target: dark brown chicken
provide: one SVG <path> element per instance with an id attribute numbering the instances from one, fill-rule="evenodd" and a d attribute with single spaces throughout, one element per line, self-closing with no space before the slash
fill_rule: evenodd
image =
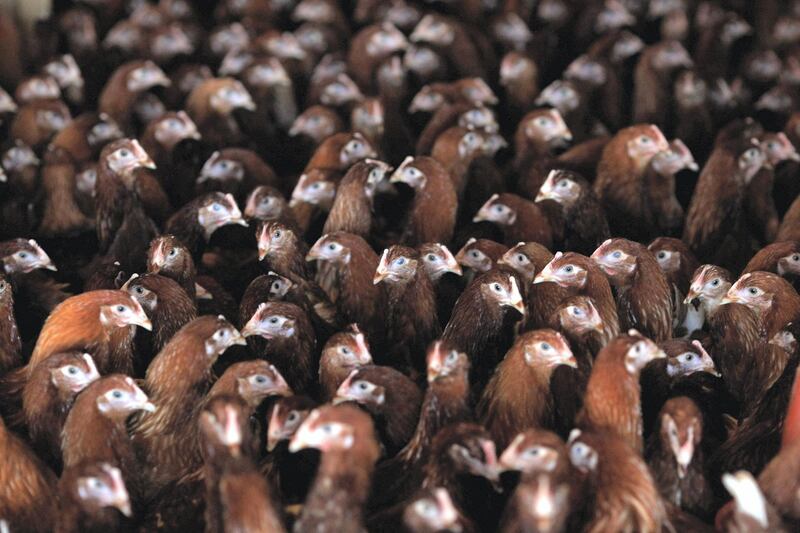
<path id="1" fill-rule="evenodd" d="M 499 243 L 486 239 L 476 239 L 473 237 L 466 241 L 460 250 L 456 253 L 455 258 L 459 265 L 472 271 L 472 276 L 466 276 L 470 280 L 477 274 L 488 272 L 503 256 L 508 251 L 508 247 Z"/>
<path id="2" fill-rule="evenodd" d="M 191 252 L 195 262 L 199 262 L 205 244 L 216 230 L 230 224 L 236 224 L 248 227 L 247 223 L 243 217 L 235 200 L 232 195 L 219 192 L 213 192 L 196 198 L 174 213 L 167 221 L 165 227 L 165 233 L 173 235 L 185 245 Z"/>
<path id="3" fill-rule="evenodd" d="M 672 329 L 673 293 L 653 254 L 641 244 L 623 239 L 610 239 L 605 242 L 591 255 L 617 290 L 617 312 L 620 319 L 620 329 L 625 330 L 634 328 L 657 343 L 672 338 Z"/>
<path id="4" fill-rule="evenodd" d="M 129 495 L 120 469 L 106 462 L 96 461 L 88 461 L 66 469 L 59 482 L 59 510 L 54 530 L 58 533 L 71 533 L 115 530 L 120 528 L 123 520 L 119 514 L 129 517 L 132 515 L 132 507 Z"/>
<path id="5" fill-rule="evenodd" d="M 275 397 L 287 397 L 293 394 L 292 390 L 274 365 L 262 360 L 253 360 L 236 363 L 230 366 L 214 384 L 209 391 L 207 396 L 208 400 L 221 396 L 233 396 L 241 398 L 246 404 L 249 409 L 244 411 L 248 417 L 253 415 L 258 407 L 266 398 Z"/>
<path id="6" fill-rule="evenodd" d="M 387 456 L 393 456 L 408 443 L 415 429 L 423 396 L 422 392 L 416 384 L 402 373 L 389 367 L 368 365 L 354 370 L 350 374 L 340 385 L 332 402 L 336 404 L 349 401 L 356 402 L 372 415 L 381 441 L 385 445 Z"/>
<path id="7" fill-rule="evenodd" d="M 706 469 L 703 445 L 703 417 L 700 410 L 693 400 L 681 395 L 666 401 L 658 416 L 656 428 L 648 443 L 647 450 L 648 462 L 656 484 L 664 498 L 684 510 L 697 516 L 709 519 L 714 507 L 714 497 Z"/>
<path id="8" fill-rule="evenodd" d="M 283 302 L 267 302 L 259 305 L 256 311 L 242 329 L 242 336 L 247 337 L 258 337 L 247 342 L 254 354 L 275 364 L 294 391 L 303 394 L 311 392 L 317 370 L 316 349 L 316 340 L 313 328 L 309 319 L 303 310 L 294 304 Z"/>
<path id="9" fill-rule="evenodd" d="M 192 118 L 204 140 L 212 146 L 217 147 L 225 146 L 231 143 L 243 140 L 243 133 L 234 113 L 239 110 L 254 111 L 256 107 L 250 94 L 241 82 L 232 78 L 211 78 L 202 82 L 193 89 L 186 101 L 186 112 Z"/>
<path id="10" fill-rule="evenodd" d="M 586 255 L 590 255 L 600 244 L 610 237 L 606 216 L 590 184 L 582 177 L 576 173 L 566 170 L 551 170 L 535 197 L 537 203 L 549 200 L 556 202 L 561 206 L 565 226 L 564 245 L 565 249 Z"/>
<path id="11" fill-rule="evenodd" d="M 503 360 L 497 367 L 493 376 L 484 390 L 481 400 L 477 408 L 478 415 L 498 446 L 504 449 L 518 433 L 529 427 L 554 428 L 557 413 L 554 404 L 562 400 L 551 393 L 551 375 L 558 365 L 578 366 L 565 339 L 557 332 L 550 330 L 535 330 L 519 336 Z"/>
<path id="12" fill-rule="evenodd" d="M 682 324 L 687 311 L 684 301 L 689 289 L 692 278 L 699 265 L 694 255 L 684 243 L 677 239 L 666 237 L 660 237 L 648 244 L 648 249 L 652 252 L 672 289 L 673 299 L 673 316 L 675 324 Z"/>
<path id="13" fill-rule="evenodd" d="M 132 61 L 119 67 L 106 82 L 98 101 L 98 109 L 112 118 L 124 131 L 129 133 L 134 131 L 133 115 L 137 101 L 148 91 L 156 87 L 169 85 L 170 81 L 163 71 L 151 61 Z"/>
<path id="14" fill-rule="evenodd" d="M 380 184 L 386 177 L 391 168 L 384 162 L 370 159 L 366 159 L 352 165 L 337 187 L 336 197 L 331 208 L 322 231 L 326 234 L 339 231 L 352 233 L 366 239 L 370 237 L 373 219 L 373 199 Z"/>
<path id="15" fill-rule="evenodd" d="M 393 183 L 403 183 L 414 189 L 414 198 L 405 227 L 403 242 L 411 246 L 427 242 L 437 242 L 448 243 L 452 238 L 458 210 L 458 202 L 452 179 L 446 169 L 434 158 L 422 156 L 414 158 L 408 156 L 395 171 L 389 180 Z"/>
<path id="16" fill-rule="evenodd" d="M 13 290 L 10 282 L 4 275 L 0 274 L 0 310 L 8 319 L 0 322 L 0 375 L 23 364 L 21 349 L 21 340 L 15 319 Z"/>
<path id="17" fill-rule="evenodd" d="M 752 257 L 741 273 L 744 274 L 759 271 L 769 272 L 777 274 L 786 278 L 793 282 L 800 273 L 800 244 L 796 241 L 784 241 L 771 244 L 764 247 Z"/>
<path id="18" fill-rule="evenodd" d="M 508 328 L 504 327 L 508 308 L 514 309 L 519 315 L 525 316 L 525 307 L 519 288 L 517 275 L 501 269 L 494 269 L 477 277 L 464 291 L 456 303 L 449 321 L 442 335 L 443 341 L 468 354 L 472 365 L 471 382 L 482 385 L 488 382 L 492 372 L 501 359 L 510 342 Z"/>
<path id="19" fill-rule="evenodd" d="M 196 181 L 195 192 L 199 194 L 214 191 L 218 191 L 232 194 L 239 203 L 244 202 L 245 196 L 257 187 L 279 187 L 281 184 L 273 169 L 259 157 L 257 153 L 247 149 L 237 148 L 225 148 L 211 154 L 202 167 Z M 245 211 L 245 216 L 254 216 L 253 212 L 249 215 Z"/>
<path id="20" fill-rule="evenodd" d="M 597 356 L 587 387 L 584 399 L 584 408 L 578 419 L 578 425 L 598 431 L 605 431 L 620 437 L 634 450 L 641 453 L 643 449 L 642 425 L 639 375 L 642 369 L 652 360 L 666 357 L 663 351 L 651 341 L 632 329 L 627 335 L 622 335 L 611 341 Z"/>
<path id="21" fill-rule="evenodd" d="M 312 447 L 321 451 L 322 459 L 316 478 L 295 527 L 299 530 L 314 530 L 323 524 L 327 527 L 334 527 L 343 532 L 358 532 L 363 530 L 363 507 L 369 495 L 370 479 L 380 452 L 370 416 L 351 406 L 341 405 L 337 406 L 324 406 L 313 411 L 298 429 L 288 448 L 293 452 Z"/>

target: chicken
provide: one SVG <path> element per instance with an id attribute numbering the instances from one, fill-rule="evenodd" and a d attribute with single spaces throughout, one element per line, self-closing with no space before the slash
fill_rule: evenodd
<path id="1" fill-rule="evenodd" d="M 392 169 L 384 162 L 370 159 L 366 159 L 354 164 L 347 172 L 338 185 L 336 196 L 323 228 L 323 235 L 339 231 L 348 232 L 366 239 L 370 237 L 370 233 L 373 223 L 373 199 L 381 183 Z"/>
<path id="2" fill-rule="evenodd" d="M 56 478 L 20 438 L 11 432 L 0 417 L 0 449 L 8 460 L 3 462 L 1 472 L 5 483 L 0 486 L 0 513 L 3 517 L 2 523 L 5 527 L 36 532 L 52 531 L 57 515 L 57 503 Z"/>
<path id="3" fill-rule="evenodd" d="M 406 445 L 414 432 L 422 400 L 422 392 L 416 384 L 402 373 L 389 367 L 368 365 L 353 370 L 347 378 L 340 385 L 332 401 L 334 405 L 344 402 L 356 402 L 372 415 L 381 441 L 385 447 L 387 455 L 391 457 Z"/>
<path id="4" fill-rule="evenodd" d="M 275 364 L 294 391 L 302 394 L 310 392 L 317 372 L 316 347 L 316 340 L 313 328 L 308 318 L 302 309 L 293 304 L 281 302 L 269 302 L 260 304 L 255 312 L 241 330 L 245 338 L 256 336 L 259 338 L 249 342 L 251 349 L 258 357 L 263 358 Z"/>
<path id="5" fill-rule="evenodd" d="M 403 511 L 402 521 L 407 530 L 417 533 L 451 532 L 460 531 L 471 533 L 474 529 L 474 525 L 456 509 L 447 489 L 440 487 L 429 489 L 424 489 L 410 501 Z"/>
<path id="6" fill-rule="evenodd" d="M 235 363 L 227 368 L 220 378 L 216 381 L 207 394 L 207 401 L 223 396 L 233 396 L 238 397 L 246 403 L 248 409 L 243 412 L 248 417 L 252 416 L 265 399 L 291 396 L 293 392 L 276 367 L 262 360 L 252 360 Z"/>
<path id="7" fill-rule="evenodd" d="M 728 473 L 723 474 L 722 483 L 733 498 L 734 506 L 727 515 L 723 514 L 717 517 L 717 524 L 720 531 L 730 532 L 757 531 L 774 531 L 778 532 L 787 531 L 776 510 L 766 499 L 753 475 L 746 471 L 739 471 L 732 474 Z"/>
<path id="8" fill-rule="evenodd" d="M 687 318 L 687 313 L 692 312 L 684 301 L 689 289 L 692 277 L 699 266 L 698 262 L 689 248 L 680 240 L 667 237 L 660 237 L 649 243 L 648 248 L 654 255 L 672 290 L 673 312 L 673 325 L 676 327 L 684 323 Z"/>
<path id="9" fill-rule="evenodd" d="M 593 532 L 610 531 L 634 531 L 655 533 L 661 531 L 667 517 L 665 507 L 654 481 L 644 462 L 624 440 L 611 432 L 585 432 L 574 430 L 568 442 L 570 460 L 575 468 L 591 479 L 592 497 L 589 522 L 585 525 L 585 531 Z"/>
<path id="10" fill-rule="evenodd" d="M 134 501 L 139 505 L 144 488 L 141 464 L 135 454 L 133 444 L 126 428 L 126 421 L 131 415 L 140 411 L 153 412 L 156 408 L 145 393 L 129 377 L 118 374 L 111 374 L 93 382 L 78 396 L 66 419 L 61 436 L 61 445 L 64 468 L 68 469 L 87 461 L 107 461 L 120 470 Z"/>
<path id="11" fill-rule="evenodd" d="M 605 345 L 605 325 L 593 299 L 585 296 L 578 295 L 564 299 L 549 319 L 550 326 L 564 336 L 568 342 L 575 357 L 578 367 L 584 372 L 588 372 L 596 355 Z"/>
<path id="12" fill-rule="evenodd" d="M 123 521 L 119 514 L 129 517 L 132 515 L 132 507 L 129 494 L 119 468 L 113 466 L 107 462 L 89 461 L 70 468 L 63 474 L 58 484 L 60 504 L 54 531 L 58 533 L 75 533 L 81 531 L 114 530 L 119 529 Z"/>
<path id="13" fill-rule="evenodd" d="M 679 138 L 671 142 L 668 149 L 659 152 L 650 159 L 644 177 L 644 187 L 646 191 L 646 195 L 643 201 L 645 217 L 642 221 L 645 225 L 643 231 L 651 236 L 662 235 L 677 235 L 680 231 L 684 216 L 684 211 L 676 195 L 676 174 L 684 170 L 697 171 L 699 167 L 688 149 Z"/>
<path id="14" fill-rule="evenodd" d="M 550 330 L 534 330 L 519 336 L 496 370 L 484 391 L 477 409 L 480 418 L 499 447 L 505 448 L 517 434 L 529 427 L 553 429 L 558 412 L 554 404 L 560 400 L 551 391 L 551 379 L 554 369 L 561 365 L 577 367 L 576 361 L 565 339 L 557 332 Z"/>
<path id="15" fill-rule="evenodd" d="M 473 222 L 489 221 L 499 225 L 502 229 L 506 245 L 513 245 L 520 241 L 529 242 L 536 242 L 549 249 L 553 244 L 552 230 L 545 215 L 537 204 L 512 194 L 506 193 L 499 195 L 494 195 L 484 204 L 473 218 Z"/>
<path id="16" fill-rule="evenodd" d="M 613 340 L 598 354 L 586 389 L 583 411 L 579 414 L 578 425 L 596 431 L 605 431 L 618 437 L 634 451 L 641 453 L 643 449 L 642 425 L 639 375 L 641 371 L 650 361 L 667 357 L 664 353 L 653 341 L 642 336 L 634 330 L 630 330 L 627 335 L 621 335 Z"/>
<path id="17" fill-rule="evenodd" d="M 61 100 L 55 99 L 53 100 L 39 100 L 24 105 L 20 107 L 11 124 L 10 133 L 11 140 L 19 141 L 35 149 L 41 149 L 61 130 L 67 125 L 71 118 L 69 110 Z"/>
<path id="18" fill-rule="evenodd" d="M 692 400 L 683 395 L 669 400 L 664 404 L 658 417 L 657 427 L 648 443 L 647 454 L 651 472 L 663 498 L 694 515 L 708 519 L 714 508 L 714 498 L 712 488 L 706 472 L 702 442 L 703 438 L 703 417 L 699 408 Z"/>
<path id="19" fill-rule="evenodd" d="M 291 137 L 301 136 L 305 137 L 312 141 L 316 147 L 325 139 L 335 134 L 340 133 L 345 129 L 342 120 L 335 111 L 327 107 L 319 105 L 312 105 L 307 108 L 299 115 L 295 119 L 288 132 Z"/>
<path id="20" fill-rule="evenodd" d="M 645 49 L 639 57 L 634 74 L 634 84 L 633 121 L 638 123 L 651 122 L 663 128 L 666 124 L 667 104 L 671 98 L 673 74 L 680 69 L 692 67 L 692 60 L 683 45 L 679 41 L 664 40 Z"/>
<path id="21" fill-rule="evenodd" d="M 532 111 L 522 117 L 517 126 L 514 139 L 515 155 L 513 166 L 518 175 L 517 189 L 522 196 L 530 199 L 534 199 L 547 177 L 551 165 L 555 164 L 555 149 L 565 147 L 572 139 L 572 134 L 561 115 L 557 109 L 541 109 Z"/>
<path id="22" fill-rule="evenodd" d="M 0 374 L 4 374 L 8 371 L 21 366 L 23 362 L 21 351 L 22 344 L 15 317 L 13 292 L 11 284 L 4 275 L 0 274 L 0 311 L 8 318 L 0 323 Z"/>
<path id="23" fill-rule="evenodd" d="M 306 256 L 306 261 L 316 260 L 330 265 L 334 274 L 330 287 L 323 287 L 336 306 L 338 313 L 346 323 L 356 323 L 361 327 L 371 345 L 380 346 L 385 336 L 383 320 L 379 310 L 383 307 L 385 298 L 383 287 L 372 282 L 379 263 L 379 257 L 361 237 L 344 232 L 336 232 L 321 237 L 311 248 Z"/>
<path id="24" fill-rule="evenodd" d="M 617 290 L 617 311 L 622 329 L 636 328 L 657 343 L 672 338 L 672 312 L 673 308 L 672 291 L 653 254 L 642 245 L 625 239 L 608 239 L 591 256 L 606 274 Z"/>
<path id="25" fill-rule="evenodd" d="M 256 107 L 251 95 L 240 81 L 230 78 L 212 78 L 203 81 L 192 90 L 186 101 L 186 112 L 196 125 L 203 139 L 212 146 L 217 147 L 225 146 L 231 143 L 243 140 L 243 133 L 234 113 L 239 110 L 254 111 Z"/>
<path id="26" fill-rule="evenodd" d="M 212 367 L 218 357 L 233 345 L 245 345 L 245 338 L 222 317 L 204 316 L 191 321 L 179 330 L 152 361 L 147 370 L 144 386 L 157 410 L 139 418 L 133 431 L 133 442 L 138 455 L 147 467 L 148 483 L 146 487 L 147 493 L 152 495 L 167 484 L 192 471 L 199 463 L 196 439 L 196 420 L 204 394 L 210 388 L 212 377 Z"/>
<path id="27" fill-rule="evenodd" d="M 387 355 L 387 363 L 402 366 L 408 364 L 414 372 L 423 373 L 425 366 L 423 358 L 426 347 L 441 334 L 433 285 L 424 270 L 422 259 L 416 250 L 398 245 L 384 250 L 373 279 L 373 284 L 384 283 L 389 312 L 386 318 L 387 343 L 392 347 Z"/>
<path id="28" fill-rule="evenodd" d="M 748 142 L 717 144 L 702 171 L 688 208 L 682 241 L 687 243 L 701 261 L 711 261 L 724 267 L 737 266 L 736 262 L 741 262 L 741 258 L 731 262 L 731 255 L 741 246 L 728 235 L 735 235 L 742 222 L 738 214 L 748 185 L 765 161 L 765 156 L 759 147 Z M 707 198 L 714 198 L 713 204 L 707 202 Z"/>
<path id="29" fill-rule="evenodd" d="M 373 360 L 364 334 L 360 331 L 357 325 L 353 324 L 348 330 L 333 335 L 327 342 L 322 351 L 319 366 L 319 380 L 322 399 L 328 401 L 333 399 L 341 383 L 356 369 L 372 364 Z"/>
<path id="30" fill-rule="evenodd" d="M 239 148 L 226 148 L 214 152 L 204 163 L 196 180 L 195 192 L 199 194 L 216 191 L 232 194 L 239 203 L 245 201 L 245 196 L 258 187 L 280 187 L 281 183 L 274 170 L 253 151 Z M 245 216 L 254 217 L 252 212 L 249 216 L 245 211 Z"/>
<path id="31" fill-rule="evenodd" d="M 250 193 L 245 203 L 244 215 L 248 222 L 276 220 L 293 227 L 297 224 L 288 203 L 281 192 L 274 188 L 262 185 L 254 188 Z"/>
<path id="32" fill-rule="evenodd" d="M 504 523 L 501 530 L 508 533 L 520 531 L 540 531 L 544 532 L 564 530 L 569 513 L 569 486 L 565 483 L 556 485 L 551 476 L 541 474 L 536 477 L 523 480 L 517 487 L 510 500 L 505 512 Z"/>
<path id="33" fill-rule="evenodd" d="M 93 382 L 100 378 L 93 359 L 89 353 L 67 352 L 49 357 L 35 367 L 22 393 L 22 413 L 29 438 L 35 451 L 58 471 L 61 463 L 61 432 L 68 414 L 78 394 Z"/>
<path id="34" fill-rule="evenodd" d="M 145 334 L 139 331 L 136 338 L 138 371 L 136 375 L 143 375 L 148 364 L 181 327 L 197 317 L 197 309 L 193 300 L 177 282 L 168 277 L 157 274 L 146 274 L 140 277 L 134 274 L 121 288 L 140 304 L 151 323 L 152 331 Z"/>
<path id="35" fill-rule="evenodd" d="M 537 203 L 549 200 L 556 202 L 561 206 L 565 228 L 564 245 L 565 249 L 586 255 L 590 254 L 603 242 L 610 237 L 606 216 L 593 190 L 585 179 L 576 173 L 566 170 L 551 170 L 535 197 Z"/>
<path id="36" fill-rule="evenodd" d="M 620 328 L 617 313 L 617 309 L 608 279 L 598 265 L 591 259 L 576 253 L 569 252 L 565 254 L 558 252 L 539 274 L 534 278 L 534 284 L 554 283 L 567 290 L 567 295 L 583 295 L 592 298 L 604 325 L 603 340 L 603 346 L 619 334 Z"/>
<path id="37" fill-rule="evenodd" d="M 372 422 L 368 415 L 351 406 L 342 405 L 338 406 L 324 406 L 314 410 L 298 429 L 289 446 L 291 453 L 307 448 L 315 448 L 321 451 L 322 458 L 318 473 L 295 527 L 298 531 L 315 530 L 323 524 L 327 527 L 335 527 L 342 532 L 357 532 L 363 530 L 363 506 L 369 495 L 370 480 L 379 452 Z"/>
<path id="38" fill-rule="evenodd" d="M 456 303 L 450 320 L 444 330 L 442 340 L 467 353 L 472 365 L 471 382 L 478 385 L 477 390 L 487 383 L 492 372 L 501 359 L 505 350 L 510 344 L 505 326 L 508 307 L 514 310 L 524 317 L 525 309 L 519 286 L 517 275 L 500 269 L 494 269 L 475 278 L 466 288 Z"/>
<path id="39" fill-rule="evenodd" d="M 408 156 L 397 168 L 390 177 L 390 183 L 402 183 L 414 189 L 414 199 L 409 212 L 402 241 L 411 246 L 419 245 L 426 242 L 437 242 L 448 243 L 452 239 L 458 210 L 458 201 L 452 179 L 446 169 L 434 158 L 423 156 L 413 158 Z"/>
<path id="40" fill-rule="evenodd" d="M 605 147 L 597 169 L 597 177 L 593 187 L 605 210 L 612 234 L 636 239 L 652 237 L 647 235 L 642 235 L 638 225 L 647 217 L 642 200 L 646 193 L 645 189 L 644 174 L 651 159 L 659 152 L 668 149 L 669 145 L 658 127 L 653 125 L 640 124 L 626 128 L 617 133 Z"/>
<path id="41" fill-rule="evenodd" d="M 480 36 L 476 34 L 470 34 L 465 27 L 459 20 L 436 14 L 430 14 L 423 17 L 417 24 L 409 37 L 410 42 L 428 44 L 441 53 L 446 59 L 451 68 L 461 77 L 476 76 L 485 79 L 485 59 L 482 55 L 484 51 L 479 46 Z"/>
<path id="42" fill-rule="evenodd" d="M 771 339 L 788 324 L 796 320 L 800 311 L 800 297 L 790 284 L 778 275 L 767 272 L 753 272 L 744 275 L 732 285 L 722 303 L 742 303 L 756 313 L 768 339 Z"/>
<path id="43" fill-rule="evenodd" d="M 151 61 L 137 61 L 127 62 L 115 70 L 104 86 L 98 101 L 98 110 L 108 115 L 127 133 L 134 132 L 134 119 L 133 115 L 137 102 L 148 91 L 156 87 L 162 87 L 169 86 L 171 82 L 164 72 L 155 64 Z"/>
<path id="44" fill-rule="evenodd" d="M 744 274 L 760 271 L 775 273 L 786 278 L 791 281 L 795 280 L 797 275 L 800 274 L 800 244 L 796 241 L 786 241 L 784 242 L 777 242 L 767 245 L 752 257 L 741 273 Z"/>
<path id="45" fill-rule="evenodd" d="M 508 247 L 499 243 L 486 239 L 476 239 L 473 237 L 468 240 L 456 254 L 455 258 L 458 264 L 467 269 L 469 268 L 467 277 L 468 281 L 472 280 L 476 274 L 488 272 L 502 257 L 508 250 Z"/>
<path id="46" fill-rule="evenodd" d="M 247 227 L 247 223 L 243 217 L 235 200 L 232 195 L 218 192 L 212 192 L 194 199 L 173 214 L 167 221 L 165 227 L 165 233 L 173 235 L 185 245 L 191 252 L 195 262 L 199 261 L 205 244 L 216 230 L 230 224 L 236 224 Z"/>

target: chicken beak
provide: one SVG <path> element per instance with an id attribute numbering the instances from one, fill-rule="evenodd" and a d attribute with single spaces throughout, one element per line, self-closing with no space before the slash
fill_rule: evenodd
<path id="1" fill-rule="evenodd" d="M 324 237 L 318 240 L 311 248 L 307 254 L 305 258 L 307 262 L 324 259 L 324 256 L 322 252 L 323 242 Z"/>
<path id="2" fill-rule="evenodd" d="M 533 281 L 533 284 L 537 284 L 547 282 L 552 282 L 557 283 L 558 281 L 549 263 L 536 276 Z"/>
<path id="3" fill-rule="evenodd" d="M 572 353 L 568 354 L 570 355 L 565 355 L 559 362 L 558 364 L 568 366 L 575 369 L 578 367 L 576 359 Z"/>
<path id="4" fill-rule="evenodd" d="M 473 222 L 477 223 L 483 221 L 491 221 L 490 210 L 491 206 L 495 199 L 499 196 L 496 194 L 486 201 L 473 218 Z"/>
<path id="5" fill-rule="evenodd" d="M 434 495 L 439 507 L 439 519 L 442 527 L 452 531 L 457 527 L 459 518 L 458 513 L 446 489 L 442 488 L 436 488 L 434 491 Z"/>
<path id="6" fill-rule="evenodd" d="M 741 299 L 737 293 L 730 290 L 722 299 L 720 303 L 724 305 L 724 304 L 737 303 L 743 303 Z"/>
<path id="7" fill-rule="evenodd" d="M 257 209 L 256 200 L 256 194 L 251 194 L 247 201 L 244 212 L 244 216 L 249 219 L 255 218 L 256 213 Z"/>
<path id="8" fill-rule="evenodd" d="M 388 266 L 388 249 L 384 249 L 383 253 L 375 274 L 373 278 L 373 284 L 376 285 L 381 282 L 388 277 L 390 273 Z"/>
<path id="9" fill-rule="evenodd" d="M 484 469 L 483 474 L 486 479 L 490 481 L 497 492 L 502 492 L 502 487 L 499 483 L 501 470 L 499 467 L 496 454 L 496 448 L 494 442 L 490 440 L 482 440 L 480 444 L 484 454 Z"/>
<path id="10" fill-rule="evenodd" d="M 152 331 L 152 323 L 145 313 L 141 306 L 136 302 L 138 308 L 134 309 L 134 316 L 130 323 L 131 325 L 135 325 L 139 326 L 148 331 Z"/>
<path id="11" fill-rule="evenodd" d="M 448 251 L 447 253 L 445 267 L 445 272 L 449 272 L 455 274 L 459 276 L 463 276 L 463 271 L 461 265 L 457 261 L 455 257 Z"/>
<path id="12" fill-rule="evenodd" d="M 134 385 L 135 390 L 135 394 L 134 399 L 135 407 L 141 410 L 152 413 L 156 411 L 156 406 L 151 402 L 150 402 L 148 397 L 138 386 Z"/>
<path id="13" fill-rule="evenodd" d="M 247 346 L 246 338 L 237 330 L 233 328 L 230 344 L 232 346 L 234 345 Z"/>
<path id="14" fill-rule="evenodd" d="M 34 239 L 30 239 L 28 242 L 34 249 L 36 253 L 37 260 L 36 265 L 38 268 L 42 268 L 53 271 L 57 271 L 57 268 L 51 259 L 48 255 L 38 244 Z"/>
<path id="15" fill-rule="evenodd" d="M 358 370 L 353 370 L 347 377 L 340 385 L 337 390 L 334 398 L 331 402 L 335 405 L 345 402 L 350 401 L 351 399 L 349 392 L 351 388 L 352 384 L 353 377 L 357 374 Z"/>
<path id="16" fill-rule="evenodd" d="M 257 317 L 257 313 L 254 314 L 241 331 L 241 336 L 245 338 L 256 335 L 259 335 L 261 332 L 260 322 Z"/>
<path id="17" fill-rule="evenodd" d="M 504 303 L 504 304 L 517 310 L 520 314 L 525 315 L 526 313 L 524 302 L 516 282 L 516 278 L 511 277 L 511 290 L 507 300 Z"/>
<path id="18" fill-rule="evenodd" d="M 229 210 L 228 218 L 228 222 L 232 224 L 237 224 L 245 227 L 249 226 L 247 222 L 243 217 L 241 212 L 232 194 L 228 193 L 225 196 L 230 205 Z"/>
<path id="19" fill-rule="evenodd" d="M 688 470 L 688 468 L 692 460 L 694 452 L 694 445 L 690 434 L 690 438 L 676 450 L 675 457 L 677 465 L 678 475 L 680 479 L 684 478 Z"/>
<path id="20" fill-rule="evenodd" d="M 266 448 L 268 452 L 272 452 L 283 439 L 283 435 L 282 428 L 279 426 L 278 411 L 277 405 L 272 411 L 268 426 L 267 444 Z"/>
<path id="21" fill-rule="evenodd" d="M 301 450 L 314 446 L 316 440 L 312 423 L 318 418 L 316 410 L 301 424 L 289 444 L 289 451 L 295 453 Z"/>
<path id="22" fill-rule="evenodd" d="M 115 467 L 109 467 L 107 470 L 111 478 L 111 484 L 112 492 L 110 500 L 108 501 L 109 505 L 119 510 L 124 515 L 127 517 L 132 517 L 132 511 L 129 494 L 123 480 L 120 470 Z"/>
<path id="23" fill-rule="evenodd" d="M 501 471 L 511 471 L 516 470 L 516 465 L 519 458 L 519 454 L 518 445 L 524 438 L 522 434 L 520 434 L 511 442 L 501 455 L 499 459 L 498 466 Z"/>
<path id="24" fill-rule="evenodd" d="M 427 366 L 427 379 L 429 383 L 433 382 L 439 375 L 443 369 L 444 361 L 446 355 L 442 349 L 441 345 L 437 343 L 434 348 Z"/>
<path id="25" fill-rule="evenodd" d="M 138 141 L 134 139 L 131 144 L 132 144 L 132 149 L 137 159 L 137 163 L 142 167 L 149 169 L 156 169 L 156 165 L 152 159 L 146 151 L 142 147 Z"/>

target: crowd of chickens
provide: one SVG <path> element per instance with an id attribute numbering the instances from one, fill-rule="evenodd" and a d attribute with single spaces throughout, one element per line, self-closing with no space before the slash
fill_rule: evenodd
<path id="1" fill-rule="evenodd" d="M 728 0 L 428 0 L 220 0 L 87 0 L 55 3 L 53 15 L 27 29 L 0 14 L 0 383 L 0 532 L 213 532 L 527 532 L 798 531 L 800 522 L 800 294 L 800 2 Z"/>

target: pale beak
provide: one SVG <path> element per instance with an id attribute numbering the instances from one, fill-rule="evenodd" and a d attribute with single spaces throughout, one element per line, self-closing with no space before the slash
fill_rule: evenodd
<path id="1" fill-rule="evenodd" d="M 268 254 L 270 250 L 270 244 L 269 240 L 259 240 L 258 247 L 258 253 L 259 261 L 262 261 Z"/>
<path id="2" fill-rule="evenodd" d="M 120 470 L 115 467 L 108 467 L 107 471 L 112 479 L 112 497 L 109 503 L 127 517 L 132 517 L 132 511 L 129 494 L 122 478 Z"/>
<path id="3" fill-rule="evenodd" d="M 296 432 L 289 445 L 289 451 L 294 453 L 306 448 L 313 447 L 314 433 L 310 426 L 310 421 L 314 420 L 313 413 L 301 425 Z"/>
<path id="4" fill-rule="evenodd" d="M 511 293 L 507 301 L 503 302 L 504 304 L 517 310 L 520 314 L 525 315 L 526 313 L 524 302 L 522 298 L 521 294 L 516 284 L 515 278 L 511 278 L 512 280 L 512 286 Z"/>
<path id="5" fill-rule="evenodd" d="M 235 345 L 246 346 L 247 344 L 245 337 L 237 330 L 233 328 L 232 338 L 230 342 L 231 346 Z"/>
<path id="6" fill-rule="evenodd" d="M 132 149 L 137 158 L 138 164 L 143 167 L 149 169 L 156 169 L 156 165 L 149 155 L 142 147 L 138 141 L 134 139 L 132 142 Z"/>
<path id="7" fill-rule="evenodd" d="M 688 470 L 688 468 L 692 460 L 694 452 L 694 444 L 690 438 L 682 445 L 678 449 L 675 457 L 678 469 L 678 475 L 680 479 L 684 478 Z"/>
<path id="8" fill-rule="evenodd" d="M 156 406 L 151 402 L 150 402 L 148 397 L 139 387 L 134 385 L 135 389 L 135 397 L 134 399 L 136 407 L 140 409 L 151 413 L 156 411 Z"/>
<path id="9" fill-rule="evenodd" d="M 248 228 L 248 223 L 243 217 L 241 212 L 232 194 L 229 193 L 225 195 L 227 199 L 230 203 L 230 207 L 229 222 L 233 224 L 237 224 Z"/>
<path id="10" fill-rule="evenodd" d="M 537 284 L 547 282 L 553 282 L 557 284 L 558 280 L 552 271 L 550 265 L 546 265 L 544 269 L 533 279 L 533 284 Z"/>
<path id="11" fill-rule="evenodd" d="M 445 527 L 452 529 L 458 525 L 458 513 L 446 489 L 442 488 L 436 488 L 434 491 L 434 495 L 440 510 L 440 520 Z"/>
<path id="12" fill-rule="evenodd" d="M 283 435 L 280 428 L 278 426 L 278 416 L 277 408 L 274 408 L 268 424 L 267 447 L 267 452 L 272 452 L 283 439 Z"/>
<path id="13" fill-rule="evenodd" d="M 140 306 L 133 319 L 130 324 L 139 326 L 148 331 L 152 331 L 152 324 L 151 320 L 147 317 L 145 313 Z"/>
<path id="14" fill-rule="evenodd" d="M 730 290 L 723 298 L 721 301 L 721 304 L 739 303 L 743 303 L 742 299 L 741 299 L 737 293 L 732 293 Z"/>
<path id="15" fill-rule="evenodd" d="M 441 345 L 437 343 L 432 354 L 427 366 L 427 379 L 429 383 L 434 381 L 439 375 L 442 370 L 446 355 L 441 348 Z"/>
<path id="16" fill-rule="evenodd" d="M 256 335 L 260 335 L 261 331 L 260 322 L 258 318 L 257 319 L 257 312 L 248 322 L 241 331 L 241 336 L 245 338 Z"/>

